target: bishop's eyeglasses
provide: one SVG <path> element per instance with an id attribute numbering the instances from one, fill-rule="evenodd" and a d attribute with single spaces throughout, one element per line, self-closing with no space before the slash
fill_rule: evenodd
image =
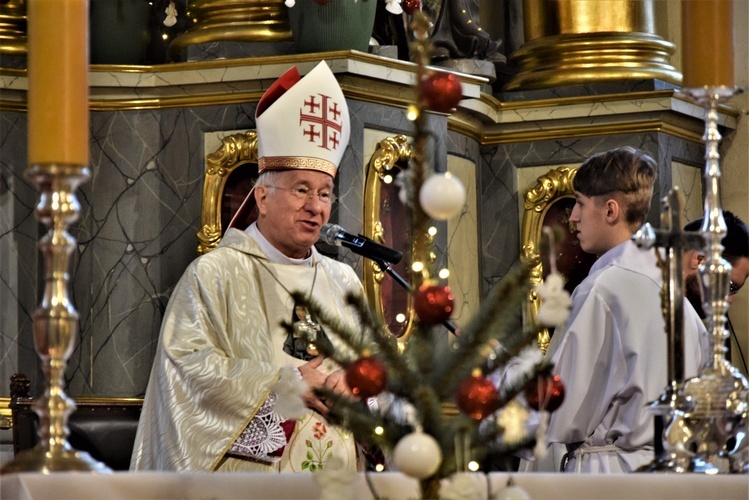
<path id="1" fill-rule="evenodd" d="M 305 186 L 302 185 L 291 188 L 285 188 L 277 186 L 267 186 L 277 189 L 289 192 L 297 199 L 305 202 L 317 198 L 323 205 L 331 205 L 336 201 L 336 197 L 331 191 L 315 191 Z"/>

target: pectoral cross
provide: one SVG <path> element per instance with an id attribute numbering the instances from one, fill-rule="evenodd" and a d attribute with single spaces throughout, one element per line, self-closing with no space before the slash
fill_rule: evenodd
<path id="1" fill-rule="evenodd" d="M 299 339 L 306 344 L 306 352 L 312 356 L 319 356 L 319 351 L 317 345 L 319 335 L 321 331 L 321 326 L 316 322 L 307 309 L 307 308 L 299 304 L 295 304 L 295 313 L 299 320 L 293 323 L 293 335 L 294 339 Z"/>

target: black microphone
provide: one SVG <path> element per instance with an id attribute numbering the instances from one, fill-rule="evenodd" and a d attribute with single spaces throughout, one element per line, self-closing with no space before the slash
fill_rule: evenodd
<path id="1" fill-rule="evenodd" d="M 320 231 L 320 240 L 331 245 L 342 246 L 348 248 L 355 253 L 367 258 L 377 261 L 381 261 L 386 263 L 395 264 L 399 262 L 403 256 L 401 252 L 377 243 L 366 237 L 361 235 L 356 236 L 346 232 L 341 226 L 329 223 L 323 225 Z"/>

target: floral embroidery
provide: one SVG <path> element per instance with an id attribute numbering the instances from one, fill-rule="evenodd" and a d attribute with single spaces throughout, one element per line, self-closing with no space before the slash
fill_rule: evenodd
<path id="1" fill-rule="evenodd" d="M 308 470 L 312 472 L 324 469 L 325 463 L 332 457 L 333 453 L 330 449 L 333 447 L 333 440 L 329 439 L 326 443 L 327 429 L 323 422 L 316 422 L 313 427 L 313 435 L 314 441 L 308 438 L 305 442 L 307 448 L 306 457 L 301 466 L 302 470 Z"/>

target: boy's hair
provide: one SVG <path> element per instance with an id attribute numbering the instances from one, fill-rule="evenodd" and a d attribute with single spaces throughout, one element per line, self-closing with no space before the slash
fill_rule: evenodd
<path id="1" fill-rule="evenodd" d="M 749 229 L 746 224 L 737 216 L 729 211 L 723 211 L 723 215 L 727 229 L 726 235 L 721 242 L 724 248 L 721 256 L 734 265 L 741 257 L 749 257 Z M 689 231 L 700 231 L 703 223 L 703 218 L 701 217 L 692 221 L 685 225 L 684 230 Z"/>
<path id="2" fill-rule="evenodd" d="M 642 151 L 626 146 L 597 154 L 587 159 L 577 171 L 573 180 L 574 190 L 588 197 L 614 195 L 622 205 L 627 224 L 634 230 L 640 227 L 644 222 L 650 207 L 653 189 L 656 177 L 657 167 L 654 159 Z"/>

